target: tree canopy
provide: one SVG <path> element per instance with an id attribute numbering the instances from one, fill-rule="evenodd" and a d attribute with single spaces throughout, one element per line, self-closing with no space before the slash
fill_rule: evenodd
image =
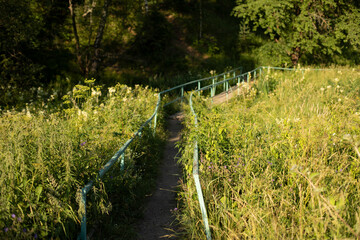
<path id="1" fill-rule="evenodd" d="M 265 36 L 271 41 L 277 44 L 280 50 L 278 54 L 286 55 L 290 57 L 291 61 L 294 65 L 298 63 L 301 58 L 305 58 L 320 61 L 333 56 L 336 54 L 341 54 L 349 48 L 356 50 L 359 46 L 360 42 L 360 14 L 357 1 L 329 0 L 275 0 L 271 1 L 263 0 L 238 0 L 237 5 L 233 11 L 234 16 L 240 18 L 243 24 L 249 27 L 252 32 Z"/>

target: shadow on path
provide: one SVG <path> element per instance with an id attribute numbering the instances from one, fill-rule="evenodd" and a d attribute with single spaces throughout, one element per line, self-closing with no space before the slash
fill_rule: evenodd
<path id="1" fill-rule="evenodd" d="M 167 120 L 169 136 L 165 148 L 163 162 L 159 170 L 159 176 L 157 182 L 156 188 L 145 207 L 144 218 L 138 226 L 138 240 L 145 240 L 170 238 L 175 239 L 174 223 L 174 219 L 172 212 L 176 207 L 176 192 L 179 182 L 181 176 L 181 172 L 176 160 L 178 157 L 178 150 L 175 145 L 180 139 L 180 133 L 182 128 L 181 121 L 183 116 L 181 112 L 168 117 L 170 118 Z"/>

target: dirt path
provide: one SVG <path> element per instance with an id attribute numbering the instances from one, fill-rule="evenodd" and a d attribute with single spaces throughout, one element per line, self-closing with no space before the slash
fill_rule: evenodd
<path id="1" fill-rule="evenodd" d="M 138 226 L 138 239 L 141 240 L 164 239 L 168 238 L 175 239 L 174 235 L 173 226 L 174 219 L 171 212 L 176 208 L 176 192 L 179 180 L 181 176 L 180 168 L 177 164 L 178 151 L 175 147 L 175 143 L 180 140 L 180 134 L 182 127 L 181 122 L 182 115 L 180 112 L 169 117 L 168 122 L 169 137 L 165 146 L 163 162 L 159 170 L 160 172 L 155 192 L 153 193 L 148 202 L 144 214 L 144 218 Z"/>

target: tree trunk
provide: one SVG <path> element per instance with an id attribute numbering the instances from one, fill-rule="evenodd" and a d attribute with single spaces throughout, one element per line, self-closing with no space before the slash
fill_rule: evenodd
<path id="1" fill-rule="evenodd" d="M 73 3 L 72 5 L 72 0 L 69 0 L 69 8 L 72 20 L 72 24 L 75 40 L 75 45 L 76 51 L 77 61 L 81 70 L 84 72 L 84 70 L 82 66 L 82 59 L 80 51 L 80 43 L 78 34 L 77 30 L 76 21 L 76 17 L 74 12 Z"/>
<path id="2" fill-rule="evenodd" d="M 101 55 L 100 57 L 101 49 L 100 49 L 102 38 L 103 38 L 104 30 L 106 23 L 108 15 L 109 4 L 110 5 L 111 4 L 111 0 L 105 0 L 103 8 L 102 15 L 100 20 L 96 38 L 94 42 L 94 57 L 92 63 L 90 72 L 92 75 L 96 75 L 98 70 L 99 65 L 101 61 Z"/>
<path id="3" fill-rule="evenodd" d="M 202 4 L 202 0 L 199 0 L 199 39 L 202 39 L 202 35 L 203 21 L 203 13 Z"/>
<path id="4" fill-rule="evenodd" d="M 145 10 L 146 15 L 148 12 L 148 0 L 144 0 Z"/>
<path id="5" fill-rule="evenodd" d="M 294 66 L 296 66 L 297 65 L 301 55 L 301 51 L 300 47 L 295 47 L 293 50 L 292 54 L 291 55 L 291 60 Z"/>

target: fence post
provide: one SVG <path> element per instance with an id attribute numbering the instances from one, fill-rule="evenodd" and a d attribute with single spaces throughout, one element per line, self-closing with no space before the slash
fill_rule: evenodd
<path id="1" fill-rule="evenodd" d="M 87 238 L 87 234 L 86 217 L 86 191 L 83 187 L 83 189 L 81 189 L 81 201 L 80 208 L 82 208 L 83 213 L 81 221 L 81 230 L 80 237 L 79 235 L 80 240 L 86 240 Z"/>
<path id="2" fill-rule="evenodd" d="M 247 74 L 247 83 L 249 83 L 249 71 Z"/>
<path id="3" fill-rule="evenodd" d="M 226 86 L 226 82 L 224 82 L 223 85 L 223 91 L 225 91 Z M 226 80 L 226 74 L 224 74 L 224 79 L 222 80 Z"/>
<path id="4" fill-rule="evenodd" d="M 200 91 L 201 85 L 200 81 L 198 81 L 198 96 L 200 96 Z"/>
<path id="5" fill-rule="evenodd" d="M 256 70 L 255 68 L 254 75 L 254 83 L 256 80 Z"/>
<path id="6" fill-rule="evenodd" d="M 229 85 L 229 81 L 230 80 L 226 81 L 226 97 L 228 103 L 228 93 Z"/>
<path id="7" fill-rule="evenodd" d="M 237 84 L 237 90 L 239 96 L 240 94 L 240 81 L 241 77 L 240 76 L 236 79 L 238 79 Z"/>
<path id="8" fill-rule="evenodd" d="M 122 172 L 124 170 L 125 162 L 125 151 L 121 154 L 121 157 L 120 168 Z"/>
<path id="9" fill-rule="evenodd" d="M 212 98 L 215 94 L 215 87 L 214 89 L 215 82 L 215 78 L 213 78 L 212 81 L 211 95 Z"/>
<path id="10" fill-rule="evenodd" d="M 181 101 L 183 101 L 184 91 L 184 87 L 182 87 L 181 90 Z"/>

